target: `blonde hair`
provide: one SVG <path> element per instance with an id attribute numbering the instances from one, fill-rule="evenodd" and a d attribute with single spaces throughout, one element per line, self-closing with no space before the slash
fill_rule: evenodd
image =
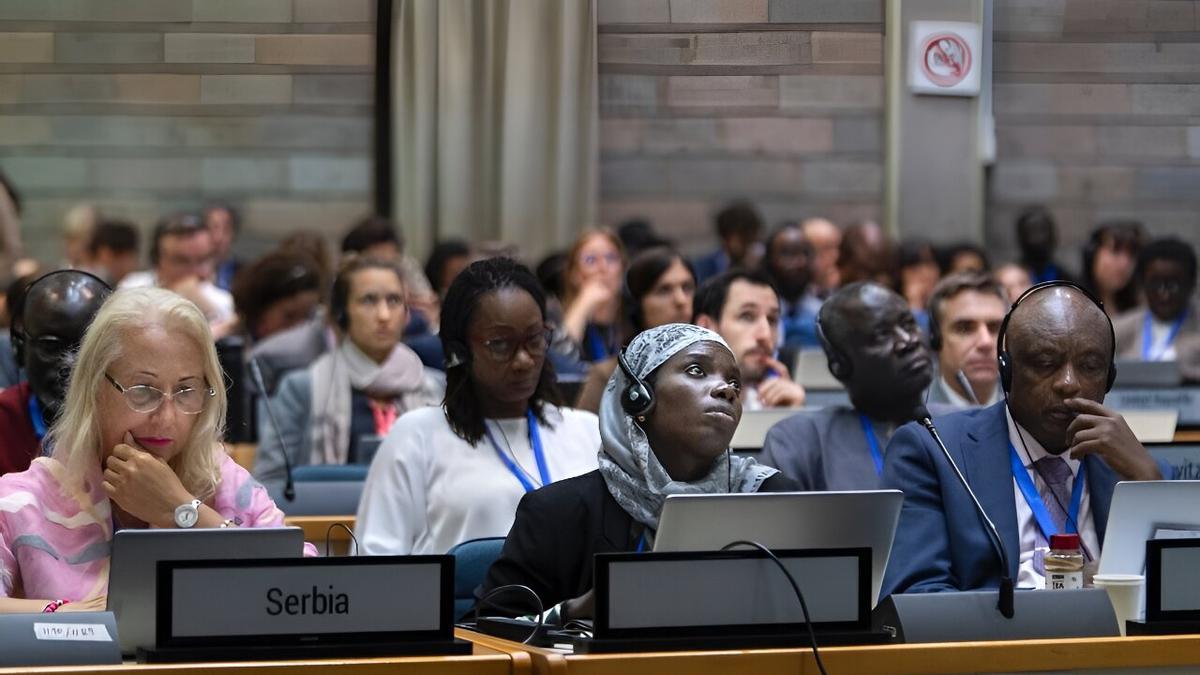
<path id="1" fill-rule="evenodd" d="M 204 500 L 214 494 L 220 479 L 220 455 L 213 450 L 225 430 L 226 396 L 222 372 L 207 319 L 193 303 L 170 291 L 156 288 L 118 289 L 103 305 L 85 332 L 60 414 L 48 432 L 48 442 L 52 444 L 54 456 L 66 466 L 69 480 L 80 481 L 90 466 L 98 466 L 102 456 L 102 437 L 98 406 L 101 389 L 111 386 L 104 377 L 112 363 L 122 356 L 125 339 L 138 331 L 154 327 L 163 327 L 175 338 L 190 340 L 201 350 L 205 384 L 216 391 L 198 417 L 181 450 L 169 463 L 185 488 L 198 499 Z"/>

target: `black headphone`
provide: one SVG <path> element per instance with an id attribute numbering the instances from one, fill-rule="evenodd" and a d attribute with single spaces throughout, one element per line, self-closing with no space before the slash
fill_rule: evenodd
<path id="1" fill-rule="evenodd" d="M 823 329 L 819 310 L 816 319 L 816 333 L 825 352 L 829 371 L 838 381 L 843 381 L 849 378 L 853 372 L 852 362 L 828 339 Z"/>
<path id="2" fill-rule="evenodd" d="M 14 361 L 20 368 L 24 368 L 24 351 L 26 344 L 25 322 L 23 314 L 29 293 L 41 282 L 51 277 L 68 273 L 90 278 L 100 284 L 106 295 L 112 292 L 111 286 L 102 279 L 93 274 L 82 270 L 72 269 L 59 269 L 47 273 L 30 282 L 18 296 L 10 309 L 10 323 L 19 320 L 20 324 L 19 330 L 10 330 L 10 340 L 13 350 Z"/>
<path id="3" fill-rule="evenodd" d="M 928 312 L 929 322 L 928 330 L 929 336 L 929 342 L 931 350 L 935 352 L 940 352 L 942 348 L 942 336 L 940 330 L 940 312 L 934 311 L 932 304 Z"/>
<path id="4" fill-rule="evenodd" d="M 1088 290 L 1073 282 L 1062 280 L 1051 280 L 1034 285 L 1021 294 L 1014 302 L 1002 321 L 997 335 L 998 365 L 1002 389 L 1006 396 L 1010 392 L 1013 375 L 1013 359 L 1007 350 L 1006 331 L 1011 317 L 1019 305 L 1028 297 L 1046 288 L 1059 287 L 1073 289 L 1088 298 L 1104 315 L 1109 326 L 1111 350 L 1105 392 L 1110 391 L 1115 381 L 1117 372 L 1115 361 L 1116 350 L 1115 331 L 1111 320 L 1104 310 L 1103 302 Z"/>
<path id="5" fill-rule="evenodd" d="M 634 373 L 628 364 L 625 357 L 625 348 L 618 353 L 618 365 L 629 381 L 629 383 L 621 393 L 621 406 L 626 413 L 634 417 L 640 422 L 644 421 L 645 417 L 654 408 L 655 400 L 652 388 Z"/>

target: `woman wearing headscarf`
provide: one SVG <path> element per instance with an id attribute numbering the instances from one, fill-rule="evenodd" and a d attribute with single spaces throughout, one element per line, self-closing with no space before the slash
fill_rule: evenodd
<path id="1" fill-rule="evenodd" d="M 600 404 L 601 447 L 598 470 L 542 488 L 523 497 L 501 555 L 489 571 L 480 591 L 482 598 L 493 589 L 512 583 L 531 587 L 550 611 L 550 621 L 591 617 L 594 554 L 651 550 L 663 503 L 668 495 L 792 491 L 799 487 L 773 469 L 728 453 L 729 443 L 741 417 L 740 376 L 734 355 L 719 334 L 690 324 L 668 324 L 642 332 L 631 342 L 624 355 L 629 371 L 643 384 L 641 389 L 624 370 L 617 370 L 609 381 Z"/>

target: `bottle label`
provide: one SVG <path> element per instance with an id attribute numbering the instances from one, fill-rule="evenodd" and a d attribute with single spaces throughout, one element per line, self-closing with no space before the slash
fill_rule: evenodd
<path id="1" fill-rule="evenodd" d="M 1075 571 L 1073 572 L 1047 572 L 1046 578 L 1047 584 L 1046 588 L 1050 590 L 1058 590 L 1083 589 L 1083 571 Z"/>

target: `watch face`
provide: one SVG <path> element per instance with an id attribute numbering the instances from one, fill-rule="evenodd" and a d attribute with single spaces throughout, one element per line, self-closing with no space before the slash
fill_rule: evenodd
<path id="1" fill-rule="evenodd" d="M 181 528 L 190 528 L 194 526 L 198 520 L 198 508 L 193 504 L 189 503 L 177 507 L 175 514 L 175 521 L 177 526 Z"/>

